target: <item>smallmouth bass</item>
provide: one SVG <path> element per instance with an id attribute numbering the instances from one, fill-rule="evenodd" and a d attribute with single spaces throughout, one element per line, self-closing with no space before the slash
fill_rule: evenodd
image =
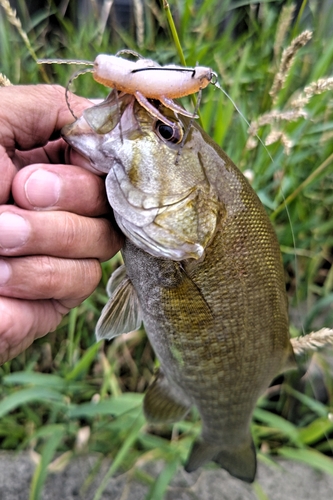
<path id="1" fill-rule="evenodd" d="M 293 351 L 289 337 L 287 300 L 280 251 L 275 232 L 259 199 L 243 175 L 217 144 L 196 123 L 192 124 L 184 143 L 182 137 L 190 121 L 185 117 L 177 118 L 171 110 L 159 105 L 159 111 L 175 124 L 171 127 L 153 117 L 128 94 L 117 97 L 113 92 L 103 103 L 86 110 L 82 118 L 63 129 L 63 138 L 76 150 L 89 160 L 94 171 L 106 174 L 106 190 L 117 224 L 126 237 L 122 252 L 125 264 L 114 272 L 108 284 L 109 300 L 96 327 L 97 339 L 108 338 L 137 329 L 143 321 L 147 334 L 160 363 L 160 368 L 144 396 L 144 413 L 150 422 L 174 422 L 184 417 L 193 404 L 198 408 L 202 421 L 202 435 L 194 444 L 185 468 L 190 473 L 211 459 L 239 479 L 252 483 L 256 472 L 256 454 L 250 430 L 252 413 L 258 398 L 276 375 L 295 364 Z"/>

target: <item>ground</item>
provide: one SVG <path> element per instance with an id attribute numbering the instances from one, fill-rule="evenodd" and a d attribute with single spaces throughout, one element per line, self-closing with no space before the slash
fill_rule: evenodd
<path id="1" fill-rule="evenodd" d="M 267 500 L 312 500 L 316 498 L 323 500 L 331 500 L 333 496 L 333 475 L 328 475 L 318 472 L 307 466 L 285 460 L 277 462 L 277 466 L 269 466 L 259 463 L 258 472 L 258 483 L 267 496 Z M 163 500 L 258 500 L 251 486 L 230 477 L 224 470 L 212 469 L 189 474 L 181 470 L 176 475 Z M 95 462 L 96 456 L 86 456 L 77 458 L 69 463 L 62 472 L 50 474 L 43 490 L 41 500 L 92 500 L 100 481 L 111 463 L 105 462 L 99 475 L 89 489 L 83 493 L 79 490 Z M 0 452 L 0 500 L 27 500 L 29 496 L 29 486 L 35 466 L 27 452 L 18 454 Z M 133 479 L 130 473 L 125 473 L 111 479 L 100 500 L 144 500 L 149 488 Z M 164 464 L 156 463 L 148 471 L 156 477 Z"/>

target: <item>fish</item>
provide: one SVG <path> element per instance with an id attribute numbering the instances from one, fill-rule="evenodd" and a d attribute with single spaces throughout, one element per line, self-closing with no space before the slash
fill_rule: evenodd
<path id="1" fill-rule="evenodd" d="M 282 261 L 277 237 L 263 205 L 245 177 L 223 150 L 193 120 L 177 115 L 157 101 L 150 101 L 174 126 L 161 122 L 145 110 L 132 95 L 113 92 L 104 102 L 87 109 L 77 121 L 64 127 L 61 134 L 69 145 L 87 160 L 92 170 L 106 176 L 106 192 L 117 224 L 126 238 L 122 251 L 124 264 L 113 273 L 107 287 L 109 299 L 96 326 L 97 339 L 107 339 L 135 330 L 143 324 L 160 366 L 146 392 L 143 405 L 147 421 L 155 423 L 173 423 L 185 417 L 193 405 L 198 409 L 202 423 L 201 434 L 193 444 L 184 468 L 189 473 L 212 460 L 233 476 L 249 483 L 254 481 L 257 467 L 256 452 L 250 428 L 252 414 L 259 397 L 279 373 L 297 367 L 289 334 L 288 305 Z"/>

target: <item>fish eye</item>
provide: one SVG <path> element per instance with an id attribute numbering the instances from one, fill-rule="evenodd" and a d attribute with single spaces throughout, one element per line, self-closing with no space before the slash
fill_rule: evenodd
<path id="1" fill-rule="evenodd" d="M 169 126 L 171 125 L 166 124 L 161 121 L 157 121 L 155 127 L 157 133 L 160 137 L 162 139 L 171 143 L 176 144 L 180 143 L 183 137 L 183 131 L 181 127 L 176 123 L 175 122 L 173 127 Z"/>

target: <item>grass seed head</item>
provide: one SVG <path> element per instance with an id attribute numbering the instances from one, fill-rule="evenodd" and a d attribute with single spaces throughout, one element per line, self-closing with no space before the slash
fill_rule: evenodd
<path id="1" fill-rule="evenodd" d="M 4 87 L 12 85 L 10 81 L 6 76 L 1 73 L 0 74 L 0 87 Z"/>
<path id="2" fill-rule="evenodd" d="M 279 91 L 283 88 L 285 82 L 294 61 L 297 52 L 301 48 L 312 38 L 312 31 L 306 30 L 294 39 L 289 46 L 283 51 L 282 55 L 279 69 L 274 79 L 272 87 L 269 93 L 274 103 L 276 102 Z"/>
<path id="3" fill-rule="evenodd" d="M 280 52 L 287 33 L 290 27 L 293 17 L 295 9 L 295 5 L 291 4 L 293 5 L 288 6 L 284 6 L 281 11 L 276 32 L 274 47 L 274 54 L 276 60 L 279 56 Z"/>

